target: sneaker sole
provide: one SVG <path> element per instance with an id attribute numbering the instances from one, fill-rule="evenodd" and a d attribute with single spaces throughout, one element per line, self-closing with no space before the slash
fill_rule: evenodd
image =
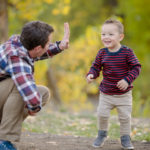
<path id="1" fill-rule="evenodd" d="M 98 148 L 103 147 L 104 144 L 107 138 L 108 137 L 106 137 L 101 145 L 99 146 L 91 145 L 95 148 Z"/>
<path id="2" fill-rule="evenodd" d="M 122 146 L 122 149 L 125 150 L 134 150 L 134 147 L 129 147 L 127 148 Z"/>

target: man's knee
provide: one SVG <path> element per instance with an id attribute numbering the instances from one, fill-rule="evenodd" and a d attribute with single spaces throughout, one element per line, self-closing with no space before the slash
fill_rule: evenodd
<path id="1" fill-rule="evenodd" d="M 45 95 L 43 96 L 43 99 L 46 99 L 47 102 L 50 100 L 50 96 L 52 96 L 50 95 L 50 91 L 49 88 L 46 87 L 44 87 L 45 88 Z M 44 97 L 45 96 L 45 97 Z"/>
<path id="2" fill-rule="evenodd" d="M 49 88 L 48 88 L 44 86 L 40 86 L 42 85 L 38 86 L 38 90 L 42 98 L 42 106 L 44 106 L 50 99 L 50 92 Z"/>

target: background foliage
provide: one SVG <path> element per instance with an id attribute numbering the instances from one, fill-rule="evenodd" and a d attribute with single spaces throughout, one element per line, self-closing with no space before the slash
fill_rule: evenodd
<path id="1" fill-rule="evenodd" d="M 125 1 L 119 0 L 58 0 L 9 0 L 8 3 L 9 25 L 9 35 L 20 33 L 21 28 L 27 21 L 36 20 L 42 20 L 54 26 L 55 30 L 53 40 L 60 40 L 63 35 L 63 23 L 68 21 L 70 25 L 71 31 L 70 47 L 69 50 L 65 51 L 61 54 L 49 60 L 40 62 L 36 66 L 36 72 L 35 77 L 37 83 L 48 85 L 48 82 L 46 73 L 49 67 L 53 68 L 53 75 L 56 77 L 58 89 L 60 93 L 62 102 L 67 109 L 75 110 L 76 111 L 82 109 L 92 109 L 92 104 L 88 100 L 90 96 L 98 96 L 98 86 L 102 76 L 90 85 L 86 84 L 85 77 L 94 58 L 98 50 L 103 47 L 100 41 L 100 28 L 102 23 L 107 19 L 111 17 L 114 17 L 122 21 L 125 27 L 125 38 L 122 43 L 132 48 L 135 52 L 142 64 L 142 71 L 140 76 L 134 83 L 135 86 L 133 91 L 134 101 L 133 116 L 142 116 L 149 117 L 150 101 L 150 96 L 149 92 L 150 82 L 149 78 L 150 72 L 149 62 L 150 58 L 150 52 L 149 48 L 150 38 L 150 29 L 149 31 L 150 22 L 149 17 L 150 11 L 149 7 L 150 1 L 146 0 L 141 1 L 139 0 L 127 0 Z"/>

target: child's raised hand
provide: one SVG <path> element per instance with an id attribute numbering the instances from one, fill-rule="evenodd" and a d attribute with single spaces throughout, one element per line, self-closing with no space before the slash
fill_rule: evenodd
<path id="1" fill-rule="evenodd" d="M 120 80 L 117 84 L 117 86 L 120 90 L 124 91 L 128 88 L 129 84 L 126 82 L 128 81 L 126 81 L 124 79 Z"/>
<path id="2" fill-rule="evenodd" d="M 93 80 L 94 76 L 93 74 L 90 74 L 86 77 L 87 83 L 91 83 L 94 79 Z"/>

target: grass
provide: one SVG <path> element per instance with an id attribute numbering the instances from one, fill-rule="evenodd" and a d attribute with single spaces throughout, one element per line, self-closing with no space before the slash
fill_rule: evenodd
<path id="1" fill-rule="evenodd" d="M 83 114 L 78 113 L 70 114 L 72 113 L 53 111 L 46 110 L 41 112 L 37 116 L 33 117 L 28 117 L 24 123 L 23 126 L 23 131 L 28 131 L 40 133 L 47 133 L 61 135 L 84 136 L 85 137 L 96 137 L 97 135 L 97 119 L 96 114 L 90 113 L 81 113 Z M 150 141 L 150 124 L 146 126 L 134 126 L 134 128 L 132 128 L 132 139 L 135 140 L 146 141 Z M 119 123 L 116 117 L 111 117 L 109 123 L 109 138 L 113 139 L 117 139 L 120 138 L 119 125 Z"/>

